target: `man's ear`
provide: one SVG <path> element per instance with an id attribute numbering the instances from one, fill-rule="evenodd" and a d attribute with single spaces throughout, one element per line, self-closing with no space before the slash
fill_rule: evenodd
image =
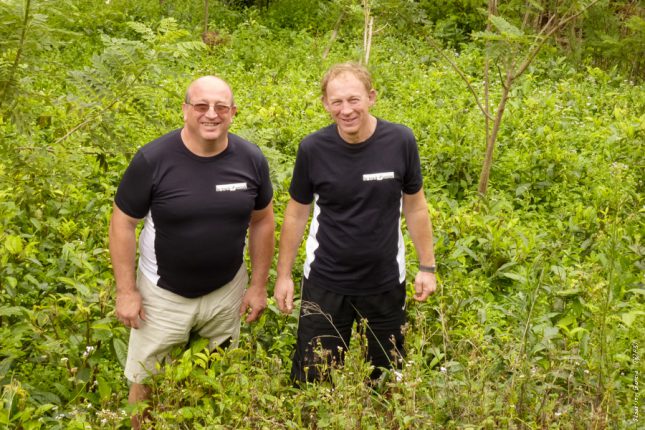
<path id="1" fill-rule="evenodd" d="M 324 107 L 327 112 L 331 112 L 330 111 L 329 105 L 325 96 L 323 96 L 325 95 L 321 96 L 321 101 Z"/>
<path id="2" fill-rule="evenodd" d="M 188 113 L 188 109 L 191 107 L 185 103 L 183 103 L 182 106 L 183 117 L 183 121 L 185 122 L 187 121 Z"/>
<path id="3" fill-rule="evenodd" d="M 370 105 L 371 106 L 375 104 L 377 97 L 377 93 L 375 89 L 371 89 L 368 94 L 368 97 Z"/>

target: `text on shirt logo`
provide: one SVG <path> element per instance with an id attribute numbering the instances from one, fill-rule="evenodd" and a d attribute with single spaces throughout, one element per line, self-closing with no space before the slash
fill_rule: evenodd
<path id="1" fill-rule="evenodd" d="M 216 185 L 216 191 L 219 192 L 233 191 L 242 190 L 246 190 L 247 188 L 247 183 L 243 182 L 245 183 L 238 183 L 226 184 Z"/>
<path id="2" fill-rule="evenodd" d="M 379 172 L 381 173 L 377 173 L 365 174 L 363 176 L 363 181 L 379 181 L 387 179 L 392 179 L 396 178 L 394 172 Z"/>

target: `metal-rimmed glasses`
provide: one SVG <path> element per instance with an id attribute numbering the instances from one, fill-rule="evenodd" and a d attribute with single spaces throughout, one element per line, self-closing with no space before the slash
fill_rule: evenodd
<path id="1" fill-rule="evenodd" d="M 202 114 L 206 113 L 210 110 L 211 106 L 215 112 L 219 115 L 225 115 L 229 113 L 231 109 L 231 106 L 220 104 L 210 104 L 202 102 L 198 103 L 194 103 L 186 102 L 186 104 L 192 106 L 195 111 Z"/>

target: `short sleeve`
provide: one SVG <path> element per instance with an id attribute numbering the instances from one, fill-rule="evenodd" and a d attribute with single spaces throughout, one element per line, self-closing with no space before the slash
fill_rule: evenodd
<path id="1" fill-rule="evenodd" d="M 314 192 L 309 173 L 309 165 L 307 153 L 304 142 L 300 144 L 295 161 L 291 183 L 289 190 L 290 196 L 299 203 L 304 204 L 309 204 L 313 201 L 313 197 Z"/>
<path id="2" fill-rule="evenodd" d="M 268 206 L 271 201 L 273 197 L 273 191 L 272 184 L 270 179 L 270 175 L 268 163 L 267 159 L 263 155 L 261 158 L 259 171 L 260 177 L 258 192 L 255 202 L 254 210 L 259 210 L 263 209 Z"/>
<path id="3" fill-rule="evenodd" d="M 405 150 L 406 156 L 405 162 L 406 166 L 402 189 L 405 194 L 415 194 L 422 188 L 423 182 L 420 159 L 417 143 L 411 131 L 410 132 L 410 136 L 406 140 Z"/>
<path id="4" fill-rule="evenodd" d="M 140 150 L 130 162 L 117 189 L 115 199 L 115 203 L 125 214 L 138 219 L 145 217 L 148 212 L 150 207 L 153 182 L 152 178 L 153 176 L 150 166 L 142 152 Z"/>

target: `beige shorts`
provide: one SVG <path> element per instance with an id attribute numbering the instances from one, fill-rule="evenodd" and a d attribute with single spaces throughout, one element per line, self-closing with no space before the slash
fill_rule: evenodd
<path id="1" fill-rule="evenodd" d="M 156 372 L 156 364 L 162 362 L 174 347 L 184 345 L 188 342 L 191 333 L 195 333 L 202 337 L 210 339 L 211 350 L 230 339 L 233 347 L 237 346 L 240 330 L 240 319 L 239 310 L 244 292 L 248 283 L 248 275 L 244 263 L 232 281 L 207 295 L 196 298 L 186 298 L 156 286 L 139 272 L 137 276 L 137 286 L 142 297 L 146 320 L 141 322 L 140 329 L 131 329 L 125 371 L 125 375 L 130 382 L 141 383 L 148 376 Z"/>

